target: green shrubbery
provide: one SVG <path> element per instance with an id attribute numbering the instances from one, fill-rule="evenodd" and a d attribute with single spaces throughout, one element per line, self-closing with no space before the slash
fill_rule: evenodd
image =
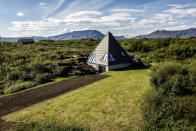
<path id="1" fill-rule="evenodd" d="M 19 79 L 21 73 L 18 71 L 15 71 L 11 72 L 11 73 L 7 75 L 7 79 L 9 80 L 16 81 Z"/>
<path id="2" fill-rule="evenodd" d="M 5 88 L 4 92 L 5 94 L 12 93 L 24 90 L 32 87 L 36 85 L 34 82 L 31 82 L 27 81 L 29 82 L 16 83 L 6 88 Z"/>
<path id="3" fill-rule="evenodd" d="M 145 94 L 144 100 L 145 100 L 142 104 L 141 108 L 142 112 L 145 122 L 144 121 L 145 126 L 143 127 L 147 130 L 152 130 L 152 129 L 156 130 L 165 129 L 172 130 L 170 129 L 177 130 L 181 129 L 183 130 L 187 130 L 193 127 L 194 125 L 195 119 L 196 117 L 195 112 L 196 114 L 195 109 L 196 107 L 194 107 L 195 101 L 193 100 L 191 101 L 190 99 L 187 103 L 187 99 L 181 98 L 180 101 L 176 101 L 174 97 L 168 97 L 164 96 L 160 93 L 152 89 L 153 90 L 151 90 Z"/>
<path id="4" fill-rule="evenodd" d="M 195 75 L 196 71 L 195 69 L 196 65 L 193 63 L 189 65 L 185 65 L 178 63 L 162 63 L 162 65 L 152 70 L 151 77 L 151 81 L 152 89 L 145 94 L 144 101 L 141 106 L 141 110 L 145 121 L 144 123 L 147 130 L 151 130 L 154 129 L 158 130 L 163 129 L 170 129 L 177 130 L 181 129 L 186 130 L 192 129 L 196 121 L 196 101 L 195 97 L 186 97 L 187 95 L 191 95 L 195 93 L 194 91 L 196 87 L 195 79 Z"/>
<path id="5" fill-rule="evenodd" d="M 99 42 L 100 40 L 91 41 L 85 40 L 75 40 L 53 41 L 49 41 L 39 41 L 34 44 L 30 45 L 21 46 L 16 43 L 12 42 L 0 42 L 0 73 L 1 91 L 8 87 L 15 84 L 19 80 L 24 82 L 31 81 L 38 83 L 43 83 L 51 80 L 51 78 L 60 77 L 65 77 L 71 75 L 79 75 L 92 74 L 96 72 L 93 69 L 82 63 L 86 62 L 86 58 Z M 186 61 L 189 59 L 196 59 L 196 39 L 165 38 L 163 39 L 132 39 L 120 40 L 122 47 L 131 54 L 136 55 L 141 57 L 144 62 L 140 61 L 141 62 L 131 65 L 139 66 L 148 67 L 148 63 L 157 62 L 172 60 L 182 60 Z M 178 72 L 177 76 L 173 76 L 171 81 L 173 80 L 177 83 L 170 89 L 167 91 L 173 90 L 170 92 L 177 93 L 181 90 L 174 90 L 179 89 L 178 86 L 185 87 L 185 85 L 181 85 L 181 79 L 185 78 L 181 76 L 183 72 Z M 189 75 L 193 77 L 190 78 L 190 83 L 194 83 L 196 80 L 194 72 L 195 68 L 191 66 L 193 73 Z M 134 61 L 137 61 L 141 59 L 138 59 Z M 45 74 L 46 78 L 43 78 Z M 38 79 L 41 78 L 41 80 Z"/>
<path id="6" fill-rule="evenodd" d="M 35 81 L 37 84 L 42 84 L 48 82 L 52 80 L 52 78 L 54 78 L 53 74 L 49 73 L 42 73 L 44 74 L 38 73 L 40 74 L 36 74 Z"/>
<path id="7" fill-rule="evenodd" d="M 68 76 L 68 73 L 71 71 L 72 67 L 66 66 L 57 66 L 53 71 L 55 76 L 62 77 Z"/>
<path id="8" fill-rule="evenodd" d="M 14 92 L 25 89 L 26 87 L 22 88 L 22 84 L 18 86 L 19 83 L 25 83 L 30 81 L 37 84 L 42 84 L 50 81 L 54 78 L 61 77 L 67 77 L 71 75 L 84 75 L 89 73 L 86 70 L 86 65 L 80 66 L 82 61 L 79 61 L 79 58 L 83 58 L 88 56 L 91 51 L 100 40 L 94 41 L 68 40 L 67 41 L 41 41 L 34 43 L 36 44 L 21 46 L 16 43 L 12 42 L 0 42 L 0 94 L 4 94 L 4 92 L 8 93 L 13 91 L 6 91 L 12 89 L 15 85 Z M 88 44 L 88 48 L 86 48 L 87 46 Z M 15 88 L 19 88 L 18 90 Z"/>
<path id="9" fill-rule="evenodd" d="M 196 85 L 196 60 L 194 61 L 188 66 L 190 77 L 190 84 L 191 86 L 195 86 Z M 195 88 L 196 88 L 196 87 L 195 87 Z"/>
<path id="10" fill-rule="evenodd" d="M 161 66 L 157 68 L 153 68 L 151 75 L 151 83 L 152 87 L 153 87 L 164 95 L 184 95 L 185 91 L 191 86 L 190 83 L 190 78 L 189 71 L 187 67 L 188 66 L 184 66 L 178 63 L 163 63 L 163 66 Z"/>
<path id="11" fill-rule="evenodd" d="M 160 38 L 158 39 L 149 39 L 145 40 L 137 39 L 133 39 L 121 40 L 120 42 L 123 47 L 129 52 L 136 52 L 140 54 L 140 56 L 143 56 L 145 60 L 146 56 L 147 57 L 151 58 L 151 61 L 163 61 L 164 59 L 175 60 L 184 60 L 188 58 L 192 58 L 195 55 L 196 51 L 196 39 L 192 39 L 174 38 Z M 145 54 L 147 55 L 142 55 Z"/>

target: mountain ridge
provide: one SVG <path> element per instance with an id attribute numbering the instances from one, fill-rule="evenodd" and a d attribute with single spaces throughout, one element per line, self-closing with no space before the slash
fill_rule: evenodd
<path id="1" fill-rule="evenodd" d="M 167 30 L 157 30 L 149 34 L 145 35 L 140 35 L 133 38 L 166 38 L 170 37 L 174 38 L 176 37 L 185 38 L 192 37 L 196 37 L 196 28 L 188 28 L 190 29 L 180 30 L 171 31 Z"/>
<path id="2" fill-rule="evenodd" d="M 44 40 L 48 39 L 53 40 L 70 40 L 85 39 L 91 38 L 96 39 L 100 39 L 104 38 L 105 35 L 100 32 L 96 30 L 84 30 L 80 31 L 74 31 L 65 33 L 58 35 L 46 37 L 39 36 L 23 37 L 14 38 L 4 37 L 0 40 L 5 41 L 11 41 L 15 42 L 19 40 L 17 39 L 24 38 L 28 38 L 33 39 L 37 41 L 38 40 Z M 125 39 L 125 37 L 123 36 L 115 36 L 116 39 Z"/>

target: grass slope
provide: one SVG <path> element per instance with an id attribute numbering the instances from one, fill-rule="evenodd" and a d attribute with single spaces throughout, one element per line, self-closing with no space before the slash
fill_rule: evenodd
<path id="1" fill-rule="evenodd" d="M 149 70 L 130 70 L 126 71 L 113 71 L 105 73 L 112 76 L 102 80 L 94 83 L 71 92 L 69 92 L 57 97 L 43 102 L 11 114 L 2 117 L 2 119 L 8 122 L 15 122 L 19 123 L 21 122 L 25 123 L 29 123 L 37 121 L 40 122 L 53 120 L 58 121 L 58 125 L 62 126 L 67 125 L 75 125 L 79 127 L 87 127 L 94 130 L 122 130 L 126 129 L 139 130 L 140 126 L 142 122 L 142 116 L 139 107 L 143 97 L 144 92 L 150 87 L 149 82 Z"/>

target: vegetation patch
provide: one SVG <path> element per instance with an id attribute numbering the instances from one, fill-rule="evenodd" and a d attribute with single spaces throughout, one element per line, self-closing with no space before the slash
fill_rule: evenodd
<path id="1" fill-rule="evenodd" d="M 145 130 L 159 130 L 163 129 L 168 130 L 190 130 L 196 128 L 196 105 L 195 107 L 196 101 L 196 84 L 192 75 L 195 74 L 196 70 L 191 70 L 196 67 L 194 63 L 187 65 L 182 64 L 178 63 L 165 63 L 160 66 L 152 70 L 151 77 L 151 81 L 152 89 L 148 91 L 145 95 L 143 103 L 141 105 L 141 109 L 144 119 L 145 126 L 144 127 Z"/>
<path id="2" fill-rule="evenodd" d="M 32 87 L 36 85 L 35 83 L 31 82 L 23 82 L 21 83 L 17 83 L 13 85 L 8 88 L 7 87 L 4 91 L 5 94 L 12 93 L 24 90 Z"/>

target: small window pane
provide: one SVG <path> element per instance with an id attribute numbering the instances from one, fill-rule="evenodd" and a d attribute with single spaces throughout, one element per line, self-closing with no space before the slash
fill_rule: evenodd
<path id="1" fill-rule="evenodd" d="M 95 58 L 96 54 L 94 51 L 90 57 L 89 56 L 88 62 L 92 63 L 96 62 L 95 61 L 96 56 Z"/>
<path id="2" fill-rule="evenodd" d="M 125 53 L 121 51 L 122 56 L 125 56 Z"/>
<path id="3" fill-rule="evenodd" d="M 107 62 L 105 61 L 109 61 L 107 60 L 108 56 L 108 53 L 106 53 L 102 58 L 100 61 Z"/>
<path id="4" fill-rule="evenodd" d="M 112 55 L 110 52 L 109 57 L 110 55 L 109 60 L 110 61 L 116 61 L 116 60 Z"/>

